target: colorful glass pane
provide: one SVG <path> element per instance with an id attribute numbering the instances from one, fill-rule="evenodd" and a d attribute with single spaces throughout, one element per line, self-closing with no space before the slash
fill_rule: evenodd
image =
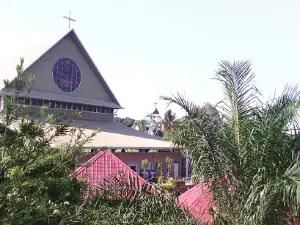
<path id="1" fill-rule="evenodd" d="M 78 65 L 72 60 L 68 58 L 61 58 L 54 64 L 52 73 L 53 77 L 53 79 L 58 88 L 64 92 L 73 92 L 77 90 L 81 82 L 81 74 Z"/>

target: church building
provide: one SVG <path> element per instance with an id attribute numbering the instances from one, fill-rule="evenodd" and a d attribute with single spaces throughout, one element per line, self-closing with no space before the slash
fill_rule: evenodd
<path id="1" fill-rule="evenodd" d="M 77 111 L 81 112 L 81 117 L 71 126 L 78 127 L 86 126 L 85 130 L 86 134 L 90 134 L 100 127 L 101 132 L 96 135 L 91 142 L 87 143 L 83 148 L 95 150 L 105 147 L 113 151 L 117 149 L 135 149 L 141 151 L 138 153 L 124 153 L 126 159 L 125 163 L 135 170 L 139 170 L 140 160 L 149 157 L 152 163 L 152 169 L 157 161 L 161 161 L 171 154 L 174 162 L 174 168 L 176 162 L 176 170 L 174 175 L 179 176 L 184 173 L 184 156 L 169 142 L 133 129 L 118 124 L 114 122 L 114 115 L 116 111 L 123 108 L 99 71 L 73 29 L 71 29 L 65 34 L 53 41 L 37 46 L 38 51 L 32 51 L 27 55 L 19 55 L 24 57 L 24 71 L 22 75 L 26 78 L 30 74 L 34 74 L 36 78 L 35 84 L 27 99 L 27 92 L 24 91 L 20 93 L 19 104 L 23 104 L 33 108 L 38 108 L 44 106 L 49 108 L 50 113 L 54 113 L 58 110 L 65 113 L 70 117 L 71 113 Z M 15 60 L 10 68 L 0 68 L 1 79 L 8 79 L 11 81 L 7 92 L 3 88 L 0 93 L 0 110 L 5 107 L 2 96 L 13 96 L 15 92 L 13 87 L 15 76 L 16 78 L 15 66 L 19 61 Z M 63 136 L 55 139 L 53 144 L 62 144 L 68 141 L 67 137 Z M 148 150 L 155 150 L 160 155 L 157 159 L 154 153 L 149 155 Z M 122 160 L 122 154 L 115 154 Z"/>

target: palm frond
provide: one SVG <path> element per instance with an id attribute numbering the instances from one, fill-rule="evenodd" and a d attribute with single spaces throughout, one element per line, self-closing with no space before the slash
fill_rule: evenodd
<path id="1" fill-rule="evenodd" d="M 275 97 L 268 101 L 263 112 L 263 116 L 265 120 L 269 122 L 270 121 L 276 122 L 280 126 L 281 132 L 285 129 L 291 128 L 291 125 L 295 125 L 298 124 L 298 114 L 300 107 L 300 92 L 298 86 L 299 85 L 290 86 L 292 85 L 286 85 L 281 95 L 277 97 Z"/>
<path id="2" fill-rule="evenodd" d="M 245 119 L 246 121 L 252 114 L 253 110 L 256 106 L 258 97 L 261 94 L 253 83 L 255 76 L 251 69 L 251 63 L 248 61 L 234 61 L 232 64 L 228 61 L 222 61 L 219 65 L 219 69 L 216 73 L 215 79 L 221 82 L 223 87 L 223 91 L 225 98 L 221 107 L 221 111 L 230 123 L 231 122 L 234 129 L 236 140 L 236 144 L 240 150 L 241 140 L 242 125 Z"/>
<path id="3" fill-rule="evenodd" d="M 178 94 L 173 94 L 171 97 L 167 96 L 160 96 L 160 99 L 168 102 L 168 105 L 173 104 L 175 104 L 179 106 L 186 111 L 188 117 L 192 118 L 196 118 L 201 112 L 201 107 L 200 107 L 195 103 L 187 100 L 185 96 L 183 94 L 177 93 Z"/>
<path id="4" fill-rule="evenodd" d="M 273 224 L 275 220 L 278 224 L 282 224 L 290 219 L 300 219 L 300 163 L 298 157 L 286 170 L 284 174 L 280 177 L 276 178 L 272 180 L 266 180 L 267 176 L 265 169 L 261 169 L 255 177 L 252 185 L 250 189 L 251 191 L 247 200 L 244 206 L 244 220 L 247 221 L 247 224 L 267 224 L 267 221 L 272 221 Z"/>

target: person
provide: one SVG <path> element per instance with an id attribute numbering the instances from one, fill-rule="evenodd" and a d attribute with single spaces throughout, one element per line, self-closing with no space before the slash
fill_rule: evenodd
<path id="1" fill-rule="evenodd" d="M 158 183 L 161 184 L 162 184 L 163 180 L 163 173 L 161 171 L 160 174 L 158 178 Z"/>
<path id="2" fill-rule="evenodd" d="M 140 168 L 139 172 L 139 176 L 142 177 L 143 177 L 143 172 Z"/>
<path id="3" fill-rule="evenodd" d="M 147 180 L 150 180 L 151 178 L 151 173 L 149 169 L 147 171 Z"/>
<path id="4" fill-rule="evenodd" d="M 155 183 L 155 174 L 154 170 L 151 170 L 151 182 Z"/>
<path id="5" fill-rule="evenodd" d="M 170 176 L 169 170 L 167 169 L 166 177 L 169 178 Z"/>

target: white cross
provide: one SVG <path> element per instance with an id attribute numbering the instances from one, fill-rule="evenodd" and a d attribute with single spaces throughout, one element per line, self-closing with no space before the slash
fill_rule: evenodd
<path id="1" fill-rule="evenodd" d="M 74 22 L 76 22 L 76 20 L 71 18 L 71 11 L 69 11 L 69 17 L 63 16 L 64 19 L 68 19 L 69 21 L 69 28 L 70 30 L 71 21 Z"/>

